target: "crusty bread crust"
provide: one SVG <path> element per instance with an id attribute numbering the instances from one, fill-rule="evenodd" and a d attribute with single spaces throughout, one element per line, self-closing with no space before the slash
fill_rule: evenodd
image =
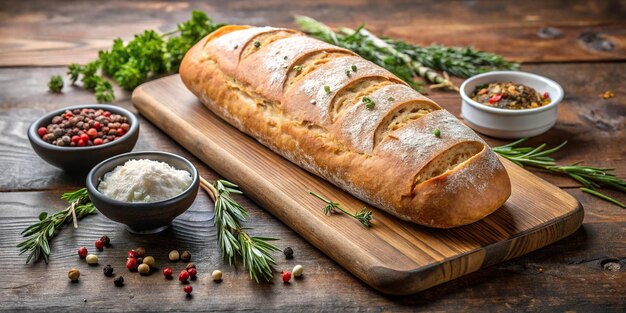
<path id="1" fill-rule="evenodd" d="M 344 49 L 313 39 L 293 30 L 267 27 L 233 26 L 224 27 L 203 39 L 188 52 L 180 66 L 180 75 L 186 86 L 213 112 L 274 151 L 305 169 L 327 180 L 357 197 L 402 219 L 430 227 L 449 228 L 472 223 L 490 214 L 502 205 L 510 195 L 511 189 L 508 175 L 496 156 L 480 137 L 435 103 L 412 89 L 388 71 Z M 364 97 L 374 103 L 374 107 L 366 108 Z M 440 129 L 440 138 L 434 135 L 435 129 Z"/>

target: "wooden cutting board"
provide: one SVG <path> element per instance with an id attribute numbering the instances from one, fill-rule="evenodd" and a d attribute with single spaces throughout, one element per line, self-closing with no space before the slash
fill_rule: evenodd
<path id="1" fill-rule="evenodd" d="M 344 214 L 323 215 L 323 203 L 307 193 L 312 190 L 341 203 L 346 208 L 356 210 L 368 205 L 320 178 L 302 169 L 266 148 L 252 138 L 240 132 L 210 112 L 184 86 L 178 74 L 146 83 L 135 89 L 131 99 L 140 113 L 209 166 L 227 179 L 240 185 L 245 194 L 293 229 L 308 241 L 366 283 L 382 292 L 390 294 L 411 294 L 445 282 L 480 269 L 521 255 L 545 246 L 571 234 L 581 225 L 584 213 L 581 204 L 567 193 L 503 159 L 512 182 L 512 195 L 505 205 L 483 220 L 467 226 L 449 230 L 431 229 L 402 221 L 375 208 L 373 227 L 367 229 Z"/>

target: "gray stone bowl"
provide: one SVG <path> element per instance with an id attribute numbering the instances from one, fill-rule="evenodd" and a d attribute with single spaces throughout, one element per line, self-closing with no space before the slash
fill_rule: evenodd
<path id="1" fill-rule="evenodd" d="M 132 112 L 117 106 L 101 104 L 95 105 L 81 105 L 66 107 L 46 114 L 32 123 L 28 130 L 28 138 L 34 150 L 43 160 L 52 165 L 63 169 L 67 172 L 85 174 L 94 166 L 102 161 L 111 157 L 117 155 L 131 151 L 134 147 L 138 139 L 139 133 L 139 123 L 137 118 Z M 118 139 L 108 143 L 96 146 L 74 147 L 60 147 L 44 141 L 37 133 L 38 127 L 46 127 L 51 121 L 53 117 L 61 114 L 67 110 L 81 109 L 83 108 L 103 109 L 127 117 L 130 127 L 127 133 L 122 136 Z"/>
<path id="2" fill-rule="evenodd" d="M 199 187 L 199 174 L 193 164 L 183 157 L 174 154 L 163 152 L 133 152 L 116 156 L 108 159 L 95 166 L 89 173 L 86 180 L 86 186 L 90 199 L 102 214 L 114 221 L 125 224 L 130 232 L 142 234 L 156 233 L 165 230 L 176 217 L 186 211 L 193 203 L 197 195 Z M 97 188 L 104 175 L 120 165 L 131 159 L 147 159 L 166 163 L 177 169 L 189 172 L 192 178 L 192 183 L 187 189 L 177 196 L 161 201 L 145 203 L 134 203 L 115 200 L 101 193 Z"/>

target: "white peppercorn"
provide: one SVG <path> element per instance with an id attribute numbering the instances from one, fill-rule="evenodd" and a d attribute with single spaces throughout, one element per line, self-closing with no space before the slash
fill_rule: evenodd
<path id="1" fill-rule="evenodd" d="M 180 253 L 176 250 L 172 250 L 171 252 L 170 250 L 168 257 L 170 261 L 175 262 L 179 260 L 180 258 Z"/>
<path id="2" fill-rule="evenodd" d="M 303 267 L 301 265 L 297 265 L 293 268 L 292 273 L 294 277 L 300 277 L 302 275 L 303 271 Z"/>
<path id="3" fill-rule="evenodd" d="M 145 264 L 149 266 L 151 268 L 155 268 L 156 266 L 156 262 L 154 258 L 155 257 L 149 256 L 145 256 L 147 257 L 143 258 L 143 264 Z"/>
<path id="4" fill-rule="evenodd" d="M 96 255 L 92 254 L 86 256 L 86 262 L 90 265 L 97 265 L 98 263 L 98 257 Z"/>
<path id="5" fill-rule="evenodd" d="M 212 273 L 212 279 L 217 282 L 222 280 L 222 272 L 219 270 L 214 270 Z"/>

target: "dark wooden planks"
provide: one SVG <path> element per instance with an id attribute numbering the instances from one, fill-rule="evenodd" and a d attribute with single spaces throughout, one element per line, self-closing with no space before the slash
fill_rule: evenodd
<path id="1" fill-rule="evenodd" d="M 101 215 L 90 216 L 81 221 L 79 229 L 75 230 L 69 224 L 52 243 L 53 253 L 50 264 L 24 265 L 25 256 L 18 256 L 18 250 L 13 246 L 20 241 L 19 231 L 34 221 L 40 212 L 63 206 L 56 192 L 15 192 L 0 194 L 0 265 L 3 269 L 0 292 L 0 311 L 13 312 L 17 310 L 45 310 L 49 312 L 82 310 L 94 312 L 135 310 L 166 311 L 179 310 L 202 311 L 258 310 L 301 311 L 305 309 L 325 311 L 351 311 L 362 310 L 385 311 L 483 311 L 488 308 L 494 311 L 505 311 L 517 309 L 559 311 L 574 310 L 578 311 L 617 310 L 624 305 L 626 265 L 616 272 L 604 270 L 600 263 L 612 258 L 623 258 L 626 253 L 626 239 L 622 235 L 626 230 L 626 220 L 623 215 L 611 222 L 585 224 L 573 235 L 559 242 L 517 259 L 496 265 L 412 296 L 384 296 L 363 284 L 266 212 L 251 204 L 246 204 L 251 213 L 250 224 L 255 234 L 270 234 L 281 239 L 278 243 L 280 247 L 291 246 L 295 251 L 295 258 L 289 261 L 278 255 L 278 269 L 290 270 L 297 263 L 305 267 L 305 277 L 288 285 L 279 283 L 255 285 L 241 268 L 231 268 L 220 258 L 211 221 L 213 207 L 205 194 L 201 193 L 190 210 L 175 220 L 173 227 L 162 234 L 146 236 L 133 236 L 120 225 L 108 220 Z M 170 248 L 189 249 L 199 270 L 199 279 L 192 283 L 195 296 L 191 299 L 186 299 L 178 280 L 167 281 L 158 272 L 146 277 L 129 273 L 124 267 L 126 250 L 143 245 L 155 257 L 160 268 L 167 266 L 179 271 L 185 264 L 165 261 Z M 92 269 L 76 257 L 76 248 L 82 244 L 92 250 L 93 241 L 103 234 L 110 235 L 114 246 L 97 253 L 102 264 Z M 102 275 L 102 266 L 110 263 L 118 275 L 123 275 L 128 284 L 123 288 L 115 288 L 110 278 Z M 80 283 L 72 285 L 66 277 L 69 267 L 78 267 L 82 274 Z M 214 285 L 208 274 L 217 267 L 224 272 L 224 283 Z"/>
<path id="2" fill-rule="evenodd" d="M 385 297 L 369 288 L 245 198 L 240 198 L 253 213 L 250 224 L 263 234 L 271 233 L 296 250 L 296 262 L 303 264 L 308 275 L 299 285 L 266 287 L 248 283 L 242 270 L 225 288 L 196 287 L 194 299 L 186 301 L 178 284 L 146 284 L 137 278 L 134 288 L 120 291 L 111 287 L 99 270 L 85 273 L 79 288 L 69 290 L 65 275 L 70 266 L 81 264 L 70 258 L 60 260 L 53 256 L 53 265 L 44 271 L 44 265 L 28 266 L 21 264 L 13 244 L 19 240 L 16 223 L 20 226 L 32 222 L 44 206 L 58 208 L 58 191 L 75 188 L 82 180 L 73 180 L 43 163 L 30 150 L 24 158 L 10 157 L 1 161 L 2 190 L 57 189 L 42 192 L 50 196 L 43 197 L 37 192 L 0 193 L 0 250 L 6 258 L 0 258 L 0 265 L 5 269 L 0 290 L 0 311 L 34 310 L 61 311 L 191 310 L 200 311 L 212 310 L 351 311 L 361 310 L 382 311 L 620 311 L 624 306 L 624 262 L 619 273 L 602 270 L 600 263 L 608 258 L 623 258 L 626 253 L 624 211 L 572 188 L 567 190 L 585 205 L 585 224 L 573 236 L 533 253 L 469 275 L 410 297 Z M 624 1 L 544 1 L 504 2 L 462 1 L 458 2 L 412 1 L 321 1 L 314 5 L 307 1 L 168 2 L 114 1 L 83 3 L 76 1 L 13 1 L 0 1 L 0 64 L 52 66 L 93 60 L 98 49 L 110 47 L 111 39 L 117 36 L 127 38 L 148 27 L 166 31 L 188 18 L 190 9 L 205 10 L 218 21 L 291 26 L 291 14 L 307 14 L 333 25 L 357 25 L 364 21 L 378 32 L 400 36 L 414 42 L 458 44 L 462 41 L 487 50 L 507 54 L 524 53 L 542 60 L 570 60 L 581 55 L 589 60 L 606 60 L 623 50 L 623 43 L 610 53 L 586 51 L 576 39 L 582 33 L 591 29 L 614 43 L 623 42 Z M 564 105 L 573 102 L 576 106 L 560 108 L 560 123 L 550 132 L 530 140 L 529 145 L 546 141 L 555 145 L 566 138 L 572 143 L 557 155 L 559 160 L 570 162 L 581 160 L 599 166 L 615 166 L 622 177 L 626 176 L 623 154 L 618 149 L 624 140 L 623 119 L 626 95 L 622 89 L 625 69 L 622 63 L 548 64 L 525 66 L 527 70 L 549 76 L 563 85 L 567 97 Z M 95 99 L 88 93 L 66 88 L 67 95 L 59 97 L 47 94 L 45 86 L 50 75 L 65 73 L 63 68 L 21 68 L 0 69 L 0 114 L 22 109 L 42 111 L 71 104 L 92 103 Z M 143 127 L 137 149 L 157 149 L 189 155 L 159 130 L 142 121 Z M 72 230 L 67 228 L 54 243 L 55 254 L 73 254 L 76 243 L 91 245 L 100 232 L 85 234 L 83 228 L 100 220 L 96 216 L 85 219 L 75 241 L 67 240 Z M 127 240 L 129 245 L 110 255 L 123 255 L 126 249 L 154 239 L 127 236 L 120 225 L 110 223 L 103 227 L 119 240 Z M 28 116 L 15 123 L 4 119 L 0 135 L 23 140 Z M 538 41 L 532 39 L 537 29 L 554 25 L 566 34 L 561 39 Z M 431 97 L 451 111 L 458 107 L 459 99 L 454 93 L 432 92 Z M 224 264 L 209 247 L 199 266 L 205 270 Z M 533 172 L 561 187 L 574 186 L 569 179 Z M 596 94 L 611 89 L 617 97 L 601 101 Z M 603 122 L 608 116 L 617 127 L 612 131 L 603 130 Z M 27 147 L 2 141 L 0 150 Z M 128 97 L 118 93 L 118 104 L 130 108 Z M 204 175 L 217 175 L 194 159 Z M 596 121 L 586 120 L 585 113 L 600 112 Z M 15 206 L 15 199 L 29 200 L 32 196 L 38 200 Z M 19 164 L 20 173 L 12 172 L 10 164 Z M 481 22 L 499 29 L 482 29 Z M 514 42 L 518 40 L 525 43 L 521 48 Z M 501 142 L 487 138 L 492 145 Z M 166 256 L 156 255 L 159 262 Z M 623 202 L 623 195 L 614 193 Z"/>
<path id="3" fill-rule="evenodd" d="M 32 2 L 12 0 L 0 3 L 0 66 L 63 65 L 75 62 L 85 63 L 95 57 L 99 49 L 108 49 L 113 38 L 119 37 L 127 39 L 147 28 L 164 32 L 175 28 L 176 23 L 188 19 L 191 9 L 204 10 L 218 22 L 295 27 L 291 18 L 297 14 L 310 15 L 334 26 L 356 27 L 364 22 L 375 32 L 404 39 L 421 44 L 469 45 L 522 61 L 542 62 L 557 61 L 624 60 L 626 53 L 626 23 L 624 19 L 624 1 L 522 1 L 469 1 L 442 2 L 433 0 L 421 1 L 312 1 L 209 1 L 174 2 L 156 1 L 112 1 L 94 2 L 58 1 Z M 544 27 L 557 27 L 561 33 L 558 38 L 542 39 L 536 34 Z M 585 36 L 594 40 L 581 40 Z"/>

